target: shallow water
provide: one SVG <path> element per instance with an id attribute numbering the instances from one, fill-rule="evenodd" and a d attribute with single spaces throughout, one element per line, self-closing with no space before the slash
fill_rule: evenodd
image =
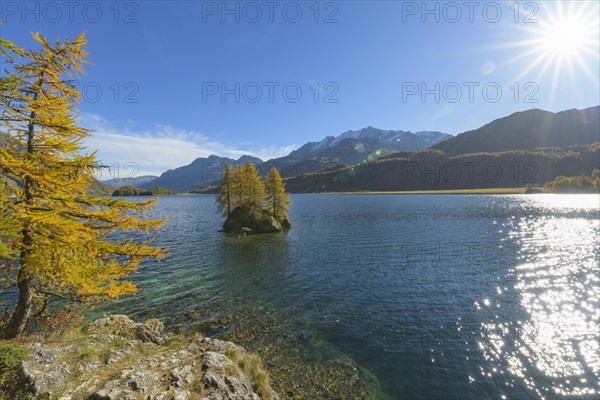
<path id="1" fill-rule="evenodd" d="M 600 196 L 589 195 L 294 195 L 291 209 L 292 229 L 287 233 L 234 238 L 218 231 L 223 220 L 215 211 L 214 196 L 160 197 L 153 215 L 171 217 L 156 240 L 158 244 L 170 247 L 170 256 L 160 262 L 146 262 L 135 278 L 140 294 L 103 307 L 99 312 L 123 312 L 139 318 L 151 316 L 194 323 L 194 318 L 205 318 L 188 310 L 210 310 L 213 304 L 241 304 L 250 309 L 271 313 L 286 322 L 269 334 L 287 335 L 296 329 L 291 346 L 308 348 L 316 360 L 347 357 L 375 377 L 379 388 L 375 397 L 397 399 L 495 399 L 588 398 L 594 398 L 598 394 L 600 321 L 598 262 L 600 258 Z M 238 326 L 240 319 L 257 317 L 249 313 L 229 320 Z"/>

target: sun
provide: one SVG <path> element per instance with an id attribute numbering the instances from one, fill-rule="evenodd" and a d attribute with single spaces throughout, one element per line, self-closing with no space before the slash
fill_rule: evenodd
<path id="1" fill-rule="evenodd" d="M 592 32 L 588 30 L 585 23 L 574 18 L 565 18 L 557 21 L 553 21 L 545 26 L 540 36 L 540 45 L 548 56 L 559 58 L 571 57 L 576 56 L 584 49 L 591 36 Z"/>
<path id="2" fill-rule="evenodd" d="M 563 3 L 557 1 L 555 10 L 546 10 L 545 17 L 533 28 L 531 33 L 538 38 L 534 39 L 538 51 L 546 58 L 550 58 L 560 61 L 571 62 L 575 60 L 579 62 L 586 55 L 598 57 L 599 49 L 599 33 L 598 2 L 594 6 L 587 3 L 579 3 L 575 2 L 569 3 L 569 8 L 565 9 Z"/>
<path id="3" fill-rule="evenodd" d="M 596 1 L 585 2 L 577 1 L 563 2 L 559 1 L 537 2 L 538 7 L 532 15 L 531 9 L 522 8 L 522 12 L 534 17 L 523 24 L 513 24 L 511 29 L 507 28 L 508 37 L 499 45 L 493 47 L 497 49 L 512 49 L 513 57 L 506 60 L 503 65 L 518 64 L 520 67 L 513 81 L 517 82 L 527 78 L 537 82 L 550 78 L 549 95 L 551 100 L 557 98 L 559 86 L 568 84 L 572 86 L 584 79 L 591 84 L 599 85 L 599 76 L 596 67 L 600 58 L 600 2 Z"/>
<path id="4" fill-rule="evenodd" d="M 587 58 L 600 58 L 599 25 L 599 12 L 598 3 L 578 2 L 568 2 L 570 3 L 556 2 L 545 3 L 538 22 L 526 30 L 532 39 L 525 42 L 529 47 L 528 53 L 538 56 L 530 65 L 534 67 L 545 62 L 545 67 L 554 62 L 559 69 L 564 64 L 571 68 L 574 63 L 585 69 Z"/>

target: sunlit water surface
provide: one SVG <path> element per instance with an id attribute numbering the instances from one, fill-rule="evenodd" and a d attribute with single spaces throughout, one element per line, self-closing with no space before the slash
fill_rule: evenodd
<path id="1" fill-rule="evenodd" d="M 294 195 L 291 214 L 294 227 L 287 233 L 243 238 L 227 236 L 218 231 L 223 220 L 215 212 L 214 196 L 161 197 L 153 214 L 171 218 L 156 240 L 158 244 L 170 247 L 170 256 L 161 262 L 147 262 L 135 278 L 141 294 L 104 307 L 101 311 L 124 312 L 139 318 L 152 316 L 176 321 L 178 315 L 218 302 L 254 305 L 271 310 L 299 329 L 310 328 L 326 345 L 311 347 L 311 351 L 345 355 L 376 377 L 379 387 L 376 397 L 395 399 L 527 399 L 594 398 L 598 397 L 599 369 L 599 271 L 600 197 L 596 195 L 451 195 Z M 294 342 L 294 346 L 310 346 L 310 340 Z"/>

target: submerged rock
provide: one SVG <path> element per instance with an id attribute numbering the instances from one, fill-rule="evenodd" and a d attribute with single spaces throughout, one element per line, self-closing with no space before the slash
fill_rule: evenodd
<path id="1" fill-rule="evenodd" d="M 280 220 L 275 219 L 267 210 L 262 210 L 257 213 L 253 212 L 247 207 L 241 206 L 243 207 L 236 207 L 227 218 L 223 226 L 223 231 L 230 233 L 247 234 L 252 234 L 271 233 L 278 232 L 291 227 L 291 224 L 288 217 L 284 217 Z"/>
<path id="2" fill-rule="evenodd" d="M 57 398 L 63 400 L 87 399 L 98 400 L 176 399 L 180 400 L 197 399 L 211 400 L 222 399 L 242 400 L 279 399 L 278 395 L 267 384 L 252 381 L 252 377 L 245 374 L 243 368 L 244 363 L 248 363 L 248 355 L 244 349 L 232 343 L 208 338 L 186 338 L 163 333 L 164 327 L 158 320 L 149 320 L 144 323 L 137 323 L 122 314 L 100 319 L 89 325 L 84 337 L 67 345 L 61 343 L 32 345 L 29 359 L 21 363 L 22 384 L 33 395 L 33 399 Z M 227 354 L 235 355 L 234 361 Z"/>

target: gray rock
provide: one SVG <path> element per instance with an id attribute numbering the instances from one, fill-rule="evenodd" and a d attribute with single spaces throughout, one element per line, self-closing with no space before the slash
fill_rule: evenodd
<path id="1" fill-rule="evenodd" d="M 259 396 L 254 392 L 251 386 L 251 383 L 246 376 L 238 372 L 236 375 L 225 375 L 209 370 L 206 373 L 203 379 L 206 388 L 210 388 L 214 390 L 207 396 L 203 399 L 210 400 L 224 399 L 233 400 L 260 400 Z"/>
<path id="2" fill-rule="evenodd" d="M 19 365 L 24 381 L 34 395 L 34 399 L 45 398 L 57 389 L 61 389 L 61 400 L 88 398 L 92 400 L 190 400 L 192 396 L 202 394 L 205 399 L 250 400 L 259 400 L 259 396 L 252 390 L 252 383 L 231 359 L 221 353 L 234 349 L 246 355 L 243 348 L 232 343 L 216 339 L 205 338 L 192 342 L 170 347 L 165 346 L 164 325 L 155 319 L 138 324 L 122 314 L 99 319 L 92 324 L 88 335 L 89 343 L 96 351 L 84 362 L 72 363 L 79 349 L 76 345 L 61 348 L 49 347 L 42 343 L 31 344 L 31 357 Z M 125 348 L 111 349 L 107 363 L 102 358 L 115 342 L 120 342 Z M 77 379 L 69 381 L 71 369 L 77 370 Z M 197 392 L 199 383 L 203 388 L 201 393 Z M 279 399 L 275 393 L 272 399 Z"/>
<path id="3" fill-rule="evenodd" d="M 211 368 L 216 369 L 223 369 L 229 367 L 235 366 L 232 360 L 223 354 L 209 351 L 205 355 L 203 369 L 207 369 Z"/>
<path id="4" fill-rule="evenodd" d="M 130 390 L 123 388 L 115 387 L 110 388 L 102 389 L 93 394 L 90 398 L 90 400 L 139 400 L 140 398 L 136 393 Z"/>
<path id="5" fill-rule="evenodd" d="M 145 343 L 163 344 L 165 340 L 164 334 L 164 326 L 161 321 L 154 319 L 150 319 L 143 323 L 137 323 L 132 320 L 126 315 L 113 315 L 113 316 L 101 318 L 95 321 L 92 325 L 95 327 L 109 329 L 119 335 L 139 340 Z"/>
<path id="6" fill-rule="evenodd" d="M 127 357 L 135 354 L 135 352 L 131 350 L 123 349 L 121 350 L 112 350 L 106 362 L 107 365 L 112 365 L 123 359 Z"/>
<path id="7" fill-rule="evenodd" d="M 100 367 L 100 362 L 96 361 L 91 361 L 93 362 L 82 362 L 78 365 L 82 371 L 86 373 L 90 373 L 96 370 Z"/>
<path id="8" fill-rule="evenodd" d="M 102 327 L 109 326 L 114 317 L 119 317 L 119 315 L 115 315 L 111 317 L 106 317 L 100 318 L 93 322 L 92 325 L 93 326 L 98 327 Z"/>
<path id="9" fill-rule="evenodd" d="M 291 225 L 287 219 L 284 220 L 284 225 L 273 217 L 267 210 L 263 210 L 256 215 L 249 210 L 247 206 L 241 206 L 235 208 L 227 218 L 223 225 L 223 231 L 232 233 L 245 234 L 251 234 L 272 233 L 282 231 L 283 229 L 291 227 Z"/>
<path id="10" fill-rule="evenodd" d="M 292 225 L 291 222 L 287 216 L 286 216 L 282 218 L 280 222 L 283 229 L 290 229 Z"/>
<path id="11" fill-rule="evenodd" d="M 232 349 L 240 351 L 242 354 L 246 354 L 246 351 L 242 347 L 230 342 L 225 341 L 218 339 L 214 339 L 205 337 L 198 340 L 202 343 L 209 344 L 214 351 L 221 352 Z"/>
<path id="12" fill-rule="evenodd" d="M 36 396 L 50 395 L 53 389 L 67 383 L 70 371 L 67 362 L 61 361 L 61 357 L 71 349 L 68 347 L 60 349 L 52 348 L 45 349 L 40 347 L 36 347 L 31 353 L 30 359 L 23 361 L 20 365 L 20 374 L 29 385 L 32 393 Z"/>
<path id="13" fill-rule="evenodd" d="M 173 400 L 189 400 L 190 396 L 188 392 L 184 390 L 175 390 L 173 394 Z"/>
<path id="14" fill-rule="evenodd" d="M 170 376 L 172 385 L 182 389 L 192 384 L 195 378 L 195 374 L 193 370 L 193 366 L 188 364 L 174 369 L 171 372 Z"/>
<path id="15" fill-rule="evenodd" d="M 135 329 L 135 337 L 139 340 L 146 343 L 151 342 L 157 344 L 162 344 L 166 341 L 163 335 L 164 327 L 163 323 L 155 319 L 152 320 L 149 320 L 143 323 L 136 324 Z"/>
<path id="16" fill-rule="evenodd" d="M 142 370 L 134 370 L 131 374 L 127 380 L 126 385 L 131 389 L 136 392 L 144 394 L 152 394 L 156 392 L 158 388 L 161 384 L 160 378 L 155 374 Z"/>

